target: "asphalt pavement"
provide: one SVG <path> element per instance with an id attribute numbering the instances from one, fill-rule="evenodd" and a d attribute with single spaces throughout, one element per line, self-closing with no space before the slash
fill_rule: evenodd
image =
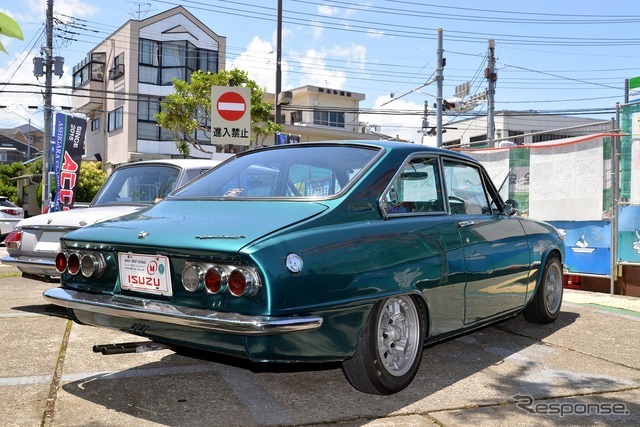
<path id="1" fill-rule="evenodd" d="M 327 426 L 553 426 L 562 425 L 640 426 L 640 299 L 566 289 L 562 312 L 555 324 L 531 325 L 520 317 L 426 348 L 419 373 L 409 388 L 392 396 L 369 396 L 352 389 L 338 365 L 256 365 L 230 360 L 221 361 L 210 355 L 199 353 L 185 355 L 166 350 L 105 356 L 92 351 L 93 345 L 145 340 L 123 333 L 74 324 L 67 319 L 65 311 L 44 302 L 41 291 L 56 285 L 22 278 L 13 267 L 0 267 L 0 314 L 2 347 L 0 351 L 0 425 L 7 426 Z"/>

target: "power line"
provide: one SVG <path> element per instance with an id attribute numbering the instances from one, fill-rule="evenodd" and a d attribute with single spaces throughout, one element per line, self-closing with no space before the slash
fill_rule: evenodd
<path id="1" fill-rule="evenodd" d="M 501 77 L 500 89 L 537 90 L 535 86 L 544 84 L 558 90 L 582 90 L 584 84 L 589 84 L 595 90 L 622 89 L 610 83 L 611 79 L 587 78 L 559 76 L 557 71 L 537 71 L 526 67 L 508 66 Z M 373 68 L 371 61 L 367 62 L 367 76 L 350 66 L 347 60 L 339 58 L 323 58 L 329 65 L 326 72 L 341 73 L 345 77 L 366 83 L 381 83 L 391 86 L 419 80 L 419 72 L 425 67 L 409 66 L 386 61 Z M 515 12 L 433 5 L 416 2 L 400 2 L 393 3 L 396 7 L 390 8 L 379 6 L 360 10 L 375 16 L 394 13 L 401 9 L 402 13 L 395 16 L 405 16 L 409 13 L 419 16 L 434 17 L 434 9 L 442 8 L 456 13 L 459 20 L 475 19 L 477 14 L 486 14 L 485 19 L 496 19 L 505 16 L 516 17 Z M 248 5 L 238 1 L 212 2 L 187 1 L 182 3 L 163 1 L 155 2 L 176 5 L 187 3 L 190 8 L 231 16 L 275 22 L 275 9 L 271 7 Z M 409 35 L 418 32 L 423 40 L 436 38 L 424 32 L 431 29 L 409 25 L 393 25 L 374 19 L 352 20 L 351 33 L 366 34 L 371 29 L 379 30 L 390 36 L 418 38 Z M 558 44 L 554 37 L 538 35 L 526 36 L 510 34 L 498 35 L 472 32 L 446 31 L 453 41 L 485 43 L 487 38 L 504 36 L 505 40 L 499 42 L 512 49 L 522 46 L 516 42 L 527 36 L 533 44 L 545 40 L 553 42 L 552 46 L 563 46 L 568 44 Z M 102 41 L 107 37 L 102 37 L 106 32 L 118 28 L 100 23 L 75 18 L 73 24 L 68 24 L 66 36 L 82 43 L 88 43 L 92 40 Z M 638 39 L 597 38 L 574 37 L 560 42 L 580 43 L 585 46 L 597 46 L 597 41 L 623 46 L 627 43 L 640 44 Z M 288 25 L 311 25 L 319 16 L 294 9 L 292 4 L 285 12 Z M 508 71 L 537 74 L 561 81 L 527 79 L 507 76 Z M 327 25 L 330 30 L 343 31 L 338 18 L 324 17 L 317 22 Z M 536 19 L 545 17 L 571 20 L 569 15 L 553 14 L 521 13 L 521 16 Z M 290 3 L 321 5 L 328 3 L 353 7 L 360 6 L 341 1 L 294 1 Z M 256 68 L 271 70 L 268 66 L 260 67 L 260 61 L 265 52 L 256 52 L 249 56 Z M 229 59 L 237 58 L 246 51 L 240 47 L 227 46 Z M 583 17 L 572 21 L 577 24 L 597 20 L 598 16 L 574 15 Z M 321 74 L 289 69 L 290 75 L 306 75 L 318 78 Z M 626 24 L 622 15 L 606 15 L 604 19 L 615 20 L 621 25 Z M 447 74 L 447 81 L 467 78 L 462 74 Z M 578 99 L 569 98 L 547 102 L 570 102 Z M 283 60 L 295 62 L 297 58 L 284 56 Z M 580 99 L 610 99 L 614 97 L 592 97 Z M 539 101 L 510 101 L 515 104 Z M 122 41 L 127 41 L 128 37 L 118 37 Z M 604 73 L 614 70 L 600 70 Z M 398 3 L 408 7 L 398 7 Z M 132 54 L 138 53 L 132 49 Z M 372 90 L 365 86 L 365 90 Z M 631 15 L 633 19 L 639 18 Z"/>

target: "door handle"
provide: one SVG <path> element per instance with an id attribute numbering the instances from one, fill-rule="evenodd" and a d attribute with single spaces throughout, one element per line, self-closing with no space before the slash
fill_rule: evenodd
<path id="1" fill-rule="evenodd" d="M 457 225 L 458 227 L 463 228 L 471 226 L 475 224 L 475 222 L 473 221 L 461 221 L 457 223 Z"/>

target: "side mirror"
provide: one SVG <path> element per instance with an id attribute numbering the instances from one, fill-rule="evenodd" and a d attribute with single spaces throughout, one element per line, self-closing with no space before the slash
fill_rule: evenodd
<path id="1" fill-rule="evenodd" d="M 505 214 L 509 216 L 515 215 L 519 215 L 518 204 L 517 200 L 511 199 L 507 199 L 505 202 Z"/>

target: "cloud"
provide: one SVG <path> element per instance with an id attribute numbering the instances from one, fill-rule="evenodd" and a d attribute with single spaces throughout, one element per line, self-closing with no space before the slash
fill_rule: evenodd
<path id="1" fill-rule="evenodd" d="M 421 115 L 411 114 L 406 114 L 407 111 L 422 111 L 425 106 L 412 102 L 398 99 L 385 105 L 383 105 L 391 100 L 390 95 L 386 95 L 376 98 L 374 105 L 371 109 L 379 112 L 372 114 L 361 114 L 360 120 L 367 123 L 380 126 L 380 133 L 394 137 L 398 137 L 401 139 L 420 143 L 423 135 L 417 131 L 421 131 L 422 119 Z"/>
<path id="2" fill-rule="evenodd" d="M 250 79 L 255 81 L 259 86 L 264 87 L 270 92 L 275 92 L 276 53 L 274 45 L 267 41 L 263 40 L 255 35 L 244 51 L 236 58 L 232 60 L 227 56 L 227 61 L 226 68 L 229 70 L 235 68 L 241 69 L 247 71 Z"/>
<path id="3" fill-rule="evenodd" d="M 294 32 L 288 27 L 287 26 L 283 26 L 281 30 L 282 32 L 282 38 L 283 42 L 287 39 L 295 36 Z M 275 46 L 277 45 L 277 30 L 272 33 L 271 42 L 274 47 Z M 303 27 L 299 26 L 296 29 L 296 31 L 301 31 Z"/>
<path id="4" fill-rule="evenodd" d="M 322 23 L 315 21 L 311 23 L 313 40 L 314 39 L 315 40 L 319 39 L 322 35 L 324 31 L 324 27 Z"/>
<path id="5" fill-rule="evenodd" d="M 367 50 L 366 46 L 354 44 L 350 46 L 342 46 L 336 45 L 328 51 L 329 56 L 345 58 L 347 62 L 347 67 L 362 70 L 366 69 L 366 58 Z"/>
<path id="6" fill-rule="evenodd" d="M 291 51 L 287 53 L 288 65 L 291 70 L 295 70 L 295 75 L 293 71 L 289 77 L 294 86 L 313 85 L 335 89 L 344 89 L 347 83 L 346 72 L 334 68 L 328 58 L 344 58 L 348 68 L 361 70 L 365 70 L 367 49 L 364 45 L 354 45 L 348 46 L 335 45 L 330 49 L 309 49 L 303 52 Z"/>
<path id="7" fill-rule="evenodd" d="M 353 8 L 349 7 L 347 8 L 346 8 L 344 12 L 344 16 L 345 18 L 349 18 L 354 15 L 357 14 L 357 10 Z"/>
<path id="8" fill-rule="evenodd" d="M 100 9 L 94 6 L 89 2 L 81 0 L 56 0 L 55 5 L 55 13 L 76 17 L 84 17 L 93 16 L 100 12 Z"/>
<path id="9" fill-rule="evenodd" d="M 338 8 L 324 5 L 319 5 L 318 4 L 317 9 L 318 14 L 326 16 L 333 16 L 337 15 L 339 11 Z"/>
<path id="10" fill-rule="evenodd" d="M 367 36 L 371 38 L 380 38 L 384 36 L 385 34 L 385 32 L 380 30 L 370 29 L 368 29 L 367 32 Z"/>
<path id="11" fill-rule="evenodd" d="M 19 126 L 31 120 L 33 125 L 43 129 L 44 116 L 42 109 L 44 101 L 41 93 L 44 89 L 44 77 L 37 78 L 33 74 L 33 55 L 23 52 L 14 56 L 14 60 L 5 68 L 0 68 L 0 80 L 11 83 L 11 85 L 0 84 L 0 105 L 7 107 L 0 109 L 0 121 L 4 124 L 3 127 Z M 54 77 L 52 84 L 53 88 L 52 107 L 71 106 L 70 90 L 61 87 L 71 85 L 70 67 L 65 66 L 62 78 Z M 30 109 L 29 106 L 37 106 L 39 109 Z"/>
<path id="12" fill-rule="evenodd" d="M 327 67 L 326 56 L 327 53 L 313 49 L 309 49 L 302 54 L 297 52 L 290 52 L 288 56 L 291 62 L 289 65 L 299 73 L 295 86 L 312 85 L 337 89 L 343 88 L 346 82 L 345 72 L 332 70 Z"/>
<path id="13" fill-rule="evenodd" d="M 65 17 L 59 15 L 65 15 L 75 17 L 85 17 L 94 16 L 100 12 L 100 9 L 92 4 L 93 2 L 78 0 L 55 0 L 54 12 L 60 20 L 64 20 Z M 46 12 L 46 2 L 39 0 L 28 0 L 27 4 L 29 11 L 23 15 L 32 21 L 44 19 Z"/>

